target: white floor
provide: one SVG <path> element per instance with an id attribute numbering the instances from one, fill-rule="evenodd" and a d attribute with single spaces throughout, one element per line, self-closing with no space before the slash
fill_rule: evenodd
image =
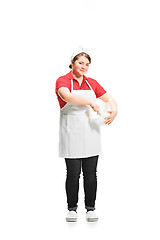
<path id="1" fill-rule="evenodd" d="M 124 167 L 123 158 L 120 165 L 116 159 L 111 161 L 106 159 L 101 156 L 99 160 L 98 171 L 98 185 L 96 207 L 96 211 L 99 217 L 99 221 L 95 223 L 88 223 L 85 218 L 84 198 L 83 187 L 83 180 L 81 175 L 80 181 L 78 219 L 77 223 L 66 223 L 65 218 L 68 211 L 67 208 L 65 192 L 65 165 L 63 160 L 57 159 L 57 163 L 37 161 L 37 165 L 28 161 L 25 166 L 11 166 L 8 170 L 8 174 L 5 180 L 5 188 L 2 187 L 3 195 L 1 199 L 1 213 L 0 217 L 1 221 L 1 239 L 7 239 L 40 240 L 45 239 L 49 240 L 54 239 L 68 239 L 75 238 L 79 240 L 88 238 L 93 239 L 102 238 L 103 232 L 103 238 L 111 240 L 123 239 L 124 240 L 135 240 L 150 239 L 159 240 L 160 235 L 159 228 L 160 219 L 159 194 L 158 184 L 156 181 L 156 176 L 150 175 L 152 170 L 142 168 L 139 164 L 139 170 L 128 172 Z M 129 164 L 128 169 L 135 168 Z M 114 166 L 116 161 L 118 166 Z M 21 172 L 17 171 L 21 168 Z M 143 176 L 141 173 L 143 170 Z"/>

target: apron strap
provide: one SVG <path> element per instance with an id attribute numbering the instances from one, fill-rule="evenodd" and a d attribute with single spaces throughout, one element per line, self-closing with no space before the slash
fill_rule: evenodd
<path id="1" fill-rule="evenodd" d="M 86 82 L 90 89 L 93 90 L 90 84 L 89 84 L 87 79 L 86 78 Z"/>
<path id="2" fill-rule="evenodd" d="M 73 79 L 71 79 L 71 93 L 73 90 Z"/>

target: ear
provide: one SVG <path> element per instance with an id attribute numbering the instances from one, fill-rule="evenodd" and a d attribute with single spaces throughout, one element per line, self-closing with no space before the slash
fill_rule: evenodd
<path id="1" fill-rule="evenodd" d="M 74 63 L 72 59 L 71 61 L 71 65 L 75 64 Z"/>

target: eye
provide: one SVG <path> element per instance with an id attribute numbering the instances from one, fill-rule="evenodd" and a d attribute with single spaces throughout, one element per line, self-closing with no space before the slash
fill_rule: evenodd
<path id="1" fill-rule="evenodd" d="M 79 62 L 79 64 L 82 64 L 82 62 Z"/>

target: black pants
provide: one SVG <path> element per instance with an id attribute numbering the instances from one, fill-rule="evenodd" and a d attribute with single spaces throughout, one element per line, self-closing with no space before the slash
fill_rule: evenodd
<path id="1" fill-rule="evenodd" d="M 83 175 L 84 190 L 85 196 L 85 208 L 88 210 L 93 210 L 95 209 L 95 205 L 97 186 L 97 174 L 96 176 L 98 159 L 99 156 L 92 156 L 94 157 L 83 158 L 79 158 L 73 159 L 65 158 L 67 172 L 66 181 L 66 192 L 67 196 L 68 210 L 76 210 L 78 206 L 78 199 L 79 185 L 79 181 L 81 170 L 82 167 Z"/>

